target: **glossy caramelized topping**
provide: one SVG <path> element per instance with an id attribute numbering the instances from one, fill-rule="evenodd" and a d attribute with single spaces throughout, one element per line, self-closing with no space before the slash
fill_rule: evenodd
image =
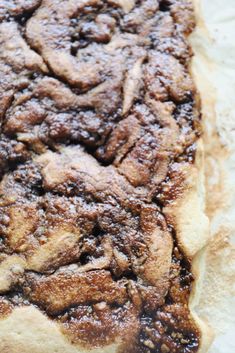
<path id="1" fill-rule="evenodd" d="M 179 195 L 182 189 L 183 171 L 194 159 L 195 143 L 199 135 L 199 122 L 194 85 L 188 71 L 191 51 L 186 38 L 195 25 L 190 0 L 128 0 L 34 0 L 28 1 L 0 0 L 0 113 L 2 121 L 0 147 L 0 165 L 1 169 L 0 200 L 0 315 L 5 316 L 16 306 L 35 305 L 51 319 L 55 320 L 73 343 L 78 343 L 90 348 L 120 341 L 120 351 L 131 353 L 188 353 L 197 351 L 200 337 L 187 307 L 192 280 L 189 263 L 177 246 L 174 230 L 166 220 L 162 209 Z"/>

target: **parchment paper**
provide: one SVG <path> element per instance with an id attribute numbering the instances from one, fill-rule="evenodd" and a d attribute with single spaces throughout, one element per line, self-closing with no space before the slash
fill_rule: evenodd
<path id="1" fill-rule="evenodd" d="M 207 213 L 211 222 L 211 233 L 212 239 L 206 253 L 206 271 L 201 294 L 197 308 L 199 315 L 209 322 L 215 331 L 215 339 L 209 353 L 235 353 L 235 246 L 235 118 L 235 0 L 195 0 L 199 26 L 191 38 L 194 51 L 196 55 L 193 61 L 193 71 L 201 94 L 204 123 L 204 134 L 207 200 Z"/>

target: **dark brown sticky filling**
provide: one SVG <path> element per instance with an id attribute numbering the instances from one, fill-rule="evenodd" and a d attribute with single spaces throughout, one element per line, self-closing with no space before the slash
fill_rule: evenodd
<path id="1" fill-rule="evenodd" d="M 193 280 L 189 262 L 178 247 L 174 231 L 164 218 L 163 207 L 183 193 L 184 169 L 194 161 L 195 147 L 200 131 L 195 89 L 188 70 L 191 53 L 187 38 L 195 25 L 190 0 L 147 0 L 143 1 L 95 0 L 78 1 L 36 0 L 16 2 L 0 0 L 0 114 L 2 119 L 0 149 L 1 182 L 0 187 L 0 278 L 0 312 L 3 317 L 15 307 L 25 305 L 35 305 L 53 320 L 57 321 L 71 341 L 89 347 L 100 346 L 112 343 L 119 337 L 124 342 L 120 350 L 126 353 L 190 353 L 198 350 L 200 335 L 188 309 L 189 296 Z"/>

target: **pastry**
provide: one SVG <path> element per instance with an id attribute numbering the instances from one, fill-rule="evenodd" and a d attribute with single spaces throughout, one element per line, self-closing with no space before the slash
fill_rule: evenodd
<path id="1" fill-rule="evenodd" d="M 144 1 L 100 0 L 37 0 L 5 1 L 0 2 L 0 111 L 2 122 L 0 145 L 1 182 L 0 187 L 0 234 L 1 238 L 0 289 L 0 350 L 4 353 L 78 353 L 82 352 L 159 353 L 188 353 L 205 352 L 211 340 L 209 327 L 195 314 L 193 307 L 198 294 L 203 260 L 200 255 L 209 238 L 208 221 L 204 208 L 204 173 L 200 99 L 190 69 L 193 54 L 188 38 L 196 25 L 192 2 L 187 0 L 148 0 Z"/>

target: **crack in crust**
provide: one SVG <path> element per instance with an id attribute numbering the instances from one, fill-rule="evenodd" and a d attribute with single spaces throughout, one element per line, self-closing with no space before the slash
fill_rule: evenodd
<path id="1" fill-rule="evenodd" d="M 0 110 L 1 122 L 0 159 L 1 174 L 0 193 L 0 312 L 2 316 L 9 314 L 16 306 L 35 305 L 49 317 L 57 321 L 71 341 L 90 348 L 109 344 L 120 338 L 123 352 L 138 353 L 192 353 L 198 350 L 200 335 L 189 312 L 188 303 L 192 280 L 189 263 L 177 247 L 174 231 L 165 219 L 162 208 L 183 193 L 183 166 L 193 163 L 196 140 L 201 132 L 194 85 L 188 71 L 191 50 L 187 43 L 187 36 L 193 28 L 194 21 L 190 0 L 148 0 L 144 1 L 94 0 L 56 0 L 8 1 L 0 0 Z"/>

